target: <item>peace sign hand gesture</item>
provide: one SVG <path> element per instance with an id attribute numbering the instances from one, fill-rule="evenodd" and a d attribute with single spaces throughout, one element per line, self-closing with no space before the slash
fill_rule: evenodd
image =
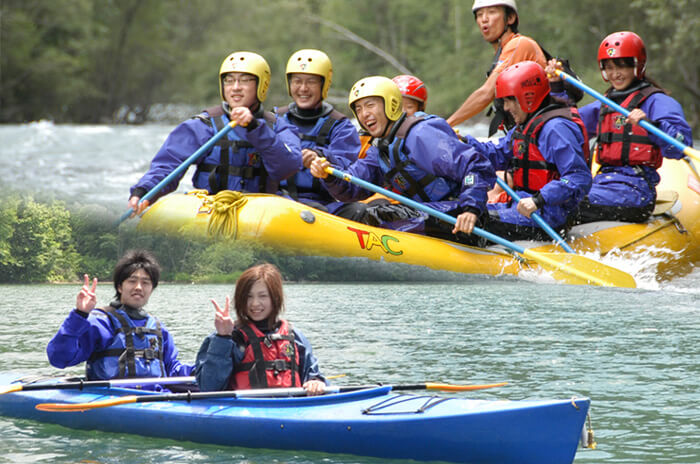
<path id="1" fill-rule="evenodd" d="M 84 284 L 79 293 L 76 300 L 76 307 L 78 310 L 88 314 L 95 308 L 97 300 L 95 291 L 98 282 L 98 278 L 93 278 L 92 285 L 90 286 L 89 276 L 84 273 Z"/>
<path id="2" fill-rule="evenodd" d="M 226 296 L 224 309 L 222 309 L 214 299 L 210 300 L 214 306 L 216 311 L 215 320 L 214 322 L 217 334 L 221 336 L 230 337 L 234 328 L 234 321 L 231 319 L 229 311 L 230 303 L 230 298 Z"/>

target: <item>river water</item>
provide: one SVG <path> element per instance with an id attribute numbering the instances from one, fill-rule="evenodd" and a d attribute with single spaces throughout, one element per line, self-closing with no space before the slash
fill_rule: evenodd
<path id="1" fill-rule="evenodd" d="M 635 290 L 546 284 L 540 281 L 473 276 L 447 284 L 432 283 L 320 284 L 286 284 L 287 317 L 309 337 L 326 375 L 346 374 L 336 383 L 412 383 L 435 381 L 458 383 L 510 382 L 507 387 L 470 393 L 470 397 L 490 399 L 562 398 L 585 395 L 592 399 L 591 413 L 598 449 L 578 451 L 575 463 L 700 463 L 700 270 L 663 284 L 648 280 Z M 44 122 L 0 127 L 0 161 L 4 188 L 25 189 L 38 198 L 48 196 L 99 205 L 119 214 L 123 210 L 129 186 L 140 177 L 171 126 L 60 126 Z M 378 463 L 387 461 L 349 456 L 218 447 L 124 435 L 70 430 L 57 426 L 0 417 L 0 462 L 62 463 L 85 462 L 114 463 L 170 462 L 297 463 Z M 47 365 L 45 345 L 74 304 L 79 285 L 0 285 L 0 370 L 51 375 L 81 374 L 80 366 L 61 372 Z M 192 362 L 202 340 L 213 328 L 213 312 L 208 298 L 222 299 L 233 290 L 230 285 L 180 285 L 164 283 L 154 292 L 148 307 L 173 333 L 184 362 Z M 107 283 L 98 288 L 99 304 L 107 303 L 113 291 Z M 639 263 L 627 262 L 625 271 Z"/>

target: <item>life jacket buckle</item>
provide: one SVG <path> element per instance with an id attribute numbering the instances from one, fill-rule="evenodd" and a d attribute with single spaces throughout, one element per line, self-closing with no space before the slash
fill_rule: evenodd
<path id="1" fill-rule="evenodd" d="M 287 370 L 288 370 L 288 365 L 286 361 L 281 359 L 277 359 L 272 361 L 271 362 L 271 367 L 275 376 L 278 376 L 280 372 Z"/>

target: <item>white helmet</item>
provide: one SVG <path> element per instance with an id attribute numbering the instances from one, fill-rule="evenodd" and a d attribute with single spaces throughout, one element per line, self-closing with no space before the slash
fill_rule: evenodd
<path id="1" fill-rule="evenodd" d="M 472 7 L 472 12 L 475 13 L 479 9 L 486 7 L 497 6 L 504 6 L 512 8 L 517 15 L 517 6 L 515 0 L 475 0 Z"/>

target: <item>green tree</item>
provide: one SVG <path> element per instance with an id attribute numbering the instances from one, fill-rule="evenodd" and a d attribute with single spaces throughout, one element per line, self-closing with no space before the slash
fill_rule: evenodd
<path id="1" fill-rule="evenodd" d="M 61 202 L 55 202 L 49 205 L 35 202 L 30 198 L 9 202 L 15 209 L 3 207 L 3 222 L 12 222 L 12 231 L 9 235 L 3 234 L 3 244 L 0 248 L 4 250 L 7 257 L 0 262 L 0 278 L 5 282 L 21 282 L 25 283 L 72 280 L 76 275 L 78 257 L 72 242 L 72 232 L 69 221 L 69 213 Z"/>

